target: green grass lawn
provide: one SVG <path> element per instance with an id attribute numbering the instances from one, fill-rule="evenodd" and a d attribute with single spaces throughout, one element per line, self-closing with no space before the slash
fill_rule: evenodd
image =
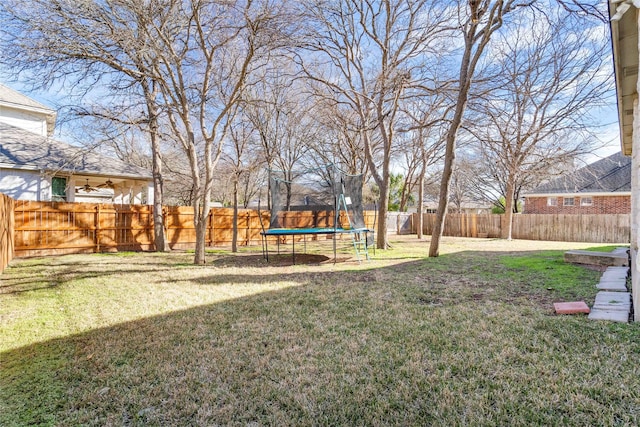
<path id="1" fill-rule="evenodd" d="M 580 299 L 592 304 L 600 272 L 562 263 L 563 250 L 592 247 L 588 244 L 444 238 L 440 258 L 427 259 L 428 242 L 406 237 L 392 242 L 392 250 L 378 251 L 373 261 L 360 263 L 345 260 L 347 252 L 342 250 L 338 261 L 291 266 L 287 254 L 264 263 L 258 249 L 235 254 L 218 251 L 208 254 L 207 266 L 192 266 L 189 253 L 83 255 L 15 260 L 0 278 L 0 425 L 297 425 L 637 425 L 640 421 L 640 329 L 637 325 L 590 321 L 584 316 L 558 316 L 553 313 L 553 302 Z"/>

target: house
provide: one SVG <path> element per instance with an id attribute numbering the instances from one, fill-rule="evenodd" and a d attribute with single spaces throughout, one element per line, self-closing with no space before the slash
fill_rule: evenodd
<path id="1" fill-rule="evenodd" d="M 78 147 L 70 145 L 52 138 L 56 117 L 55 111 L 8 87 L 0 84 L 0 192 L 18 200 L 84 202 L 116 203 L 121 204 L 153 204 L 153 186 L 151 173 L 145 169 Z"/>
<path id="2" fill-rule="evenodd" d="M 493 205 L 490 203 L 480 201 L 466 200 L 461 202 L 456 202 L 450 201 L 448 208 L 448 213 L 457 214 L 457 213 L 472 214 L 491 214 L 492 212 Z M 423 204 L 423 212 L 433 214 L 437 212 L 439 201 L 435 198 L 427 197 Z M 412 211 L 416 211 L 415 207 Z"/>
<path id="3" fill-rule="evenodd" d="M 612 38 L 613 61 L 616 87 L 618 114 L 618 119 L 620 128 L 621 150 L 624 155 L 631 157 L 632 178 L 631 183 L 631 232 L 630 241 L 632 302 L 634 307 L 634 321 L 640 321 L 640 269 L 638 263 L 638 248 L 640 244 L 640 178 L 637 172 L 640 167 L 640 125 L 640 106 L 638 102 L 638 68 L 640 61 L 638 47 L 639 11 L 631 2 L 627 1 L 622 3 L 609 2 L 609 13 L 612 18 L 610 26 Z"/>
<path id="4" fill-rule="evenodd" d="M 579 169 L 572 173 L 557 178 L 541 185 L 525 195 L 524 214 L 628 214 L 631 210 L 631 159 L 621 153 L 616 153 Z"/>

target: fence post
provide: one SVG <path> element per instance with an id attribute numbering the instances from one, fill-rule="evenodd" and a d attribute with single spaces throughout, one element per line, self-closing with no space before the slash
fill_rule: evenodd
<path id="1" fill-rule="evenodd" d="M 471 214 L 471 237 L 478 237 L 477 228 L 477 216 L 474 212 L 474 214 Z"/>
<path id="2" fill-rule="evenodd" d="M 246 213 L 247 217 L 247 222 L 246 233 L 245 246 L 249 246 L 250 242 L 250 238 L 251 234 L 250 231 L 251 219 L 251 215 L 249 211 Z"/>
<path id="3" fill-rule="evenodd" d="M 169 234 L 168 219 L 168 211 L 167 207 L 163 206 L 161 210 L 163 227 L 165 242 L 165 247 L 168 246 L 168 242 L 170 242 Z M 153 245 L 158 251 L 157 245 L 155 241 L 155 226 L 154 222 L 155 217 L 153 209 L 155 209 L 155 205 L 151 207 L 152 210 L 151 219 L 152 227 Z M 164 248 L 161 249 L 164 250 Z"/>
<path id="4" fill-rule="evenodd" d="M 208 235 L 209 239 L 209 246 L 215 246 L 214 240 L 213 225 L 213 218 L 214 212 L 213 214 L 213 209 L 210 209 L 208 219 L 208 225 L 209 231 Z"/>
<path id="5" fill-rule="evenodd" d="M 95 253 L 99 253 L 100 251 L 101 232 L 100 229 L 100 217 L 101 213 L 100 204 L 97 204 L 96 208 L 95 222 L 94 226 L 95 232 L 95 241 L 96 239 L 95 248 Z"/>

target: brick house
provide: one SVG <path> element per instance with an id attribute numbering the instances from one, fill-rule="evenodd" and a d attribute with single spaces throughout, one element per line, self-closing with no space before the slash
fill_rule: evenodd
<path id="1" fill-rule="evenodd" d="M 573 173 L 555 179 L 541 185 L 525 195 L 524 214 L 627 214 L 631 212 L 631 158 L 617 153 L 579 169 Z"/>

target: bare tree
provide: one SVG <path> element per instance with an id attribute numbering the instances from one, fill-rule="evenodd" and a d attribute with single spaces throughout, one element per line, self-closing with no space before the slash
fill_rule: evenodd
<path id="1" fill-rule="evenodd" d="M 307 9 L 311 30 L 304 46 L 307 52 L 299 62 L 307 77 L 318 86 L 318 94 L 333 100 L 338 104 L 355 112 L 356 126 L 362 141 L 369 169 L 380 191 L 379 218 L 385 218 L 388 208 L 391 164 L 401 103 L 409 87 L 421 85 L 425 63 L 433 52 L 433 43 L 443 29 L 441 22 L 447 19 L 450 9 L 428 1 L 381 0 L 373 2 L 362 0 L 350 0 L 338 2 L 317 1 L 308 4 Z M 378 248 L 387 248 L 387 222 L 382 220 L 378 222 L 377 243 Z"/>
<path id="2" fill-rule="evenodd" d="M 365 152 L 361 136 L 356 126 L 357 122 L 354 111 L 327 99 L 319 99 L 311 113 L 319 125 L 318 140 L 308 148 L 313 155 L 325 164 L 334 163 L 341 165 L 347 173 L 368 175 L 368 166 L 365 156 Z"/>
<path id="3" fill-rule="evenodd" d="M 79 145 L 89 146 L 98 151 L 134 165 L 150 170 L 152 169 L 152 158 L 147 135 L 138 125 L 132 125 L 131 123 L 141 124 L 145 119 L 137 113 L 135 117 L 129 117 L 126 111 L 109 111 L 91 112 L 84 110 L 76 113 L 84 118 L 80 122 L 78 131 L 73 134 L 74 141 Z M 93 141 L 87 141 L 86 134 L 92 134 Z M 112 120 L 117 116 L 118 120 Z"/>
<path id="4" fill-rule="evenodd" d="M 265 163 L 255 156 L 261 151 L 256 149 L 257 142 L 255 141 L 254 128 L 252 128 L 249 121 L 245 121 L 241 116 L 229 132 L 229 138 L 232 143 L 223 157 L 224 163 L 229 166 L 230 171 L 229 176 L 232 182 L 232 197 L 233 219 L 232 252 L 238 252 L 238 211 L 241 205 L 246 208 L 249 202 L 251 197 L 257 193 L 257 189 L 254 184 L 257 177 L 255 172 Z"/>
<path id="5" fill-rule="evenodd" d="M 466 203 L 473 203 L 478 201 L 474 192 L 474 184 L 477 179 L 476 171 L 477 173 L 476 162 L 471 157 L 463 157 L 456 162 L 455 169 L 452 178 L 450 197 L 450 201 L 452 205 L 457 213 L 463 213 L 463 208 Z"/>
<path id="6" fill-rule="evenodd" d="M 439 247 L 444 227 L 449 201 L 450 184 L 454 166 L 458 133 L 462 124 L 469 96 L 474 78 L 481 59 L 494 33 L 502 27 L 504 21 L 504 17 L 518 8 L 536 1 L 524 2 L 517 0 L 471 0 L 465 1 L 459 0 L 458 5 L 458 30 L 463 42 L 455 100 L 445 138 L 445 149 L 444 166 L 440 186 L 440 191 L 436 222 L 433 231 L 429 251 L 429 257 L 435 257 L 439 255 Z"/>
<path id="7" fill-rule="evenodd" d="M 513 213 L 517 210 L 517 201 L 520 189 L 529 182 L 534 183 L 553 174 L 555 165 L 565 163 L 594 149 L 597 139 L 587 130 L 599 121 L 590 114 L 593 109 L 607 101 L 607 92 L 611 93 L 612 86 L 604 71 L 607 61 L 608 37 L 600 23 L 561 11 L 548 11 L 542 16 L 533 11 L 520 15 L 509 34 L 498 38 L 494 58 L 503 65 L 494 80 L 496 87 L 491 96 L 481 104 L 472 103 L 471 108 L 476 109 L 479 115 L 475 121 L 481 126 L 469 127 L 480 143 L 487 167 L 491 169 L 504 197 L 507 227 L 503 228 L 503 238 L 511 239 Z"/>
<path id="8" fill-rule="evenodd" d="M 61 84 L 81 94 L 91 93 L 99 97 L 101 92 L 124 92 L 140 98 L 144 107 L 144 121 L 138 124 L 149 134 L 152 157 L 152 169 L 154 185 L 154 237 L 157 251 L 168 250 L 168 243 L 165 238 L 162 213 L 163 191 L 162 159 L 158 129 L 159 116 L 162 108 L 158 103 L 158 87 L 156 79 L 151 71 L 156 60 L 149 50 L 149 39 L 144 27 L 155 21 L 167 23 L 173 16 L 174 2 L 167 0 L 153 0 L 146 2 L 123 0 L 116 2 L 71 2 L 64 0 L 5 0 L 0 6 L 2 25 L 2 46 L 0 60 L 5 67 L 24 79 L 39 83 L 43 87 L 55 84 Z"/>
<path id="9" fill-rule="evenodd" d="M 319 146 L 320 134 L 320 128 L 317 121 L 312 116 L 313 105 L 310 98 L 305 93 L 305 88 L 301 87 L 303 81 L 293 79 L 286 63 L 281 62 L 279 69 L 263 74 L 260 81 L 253 85 L 246 95 L 243 110 L 244 114 L 249 118 L 259 137 L 267 168 L 281 173 L 284 179 L 287 192 L 287 206 L 290 206 L 291 194 L 292 189 L 289 183 L 295 180 L 300 171 L 317 165 L 310 155 L 310 148 L 314 149 Z"/>
<path id="10" fill-rule="evenodd" d="M 178 141 L 188 160 L 192 182 L 192 202 L 196 232 L 195 264 L 204 264 L 206 228 L 215 169 L 231 123 L 250 75 L 257 69 L 268 66 L 269 54 L 284 40 L 282 36 L 295 20 L 285 18 L 284 14 L 289 8 L 285 1 L 256 0 L 221 2 L 214 0 L 194 0 L 181 2 L 172 0 L 151 0 L 143 2 L 134 0 L 71 2 L 64 0 L 34 0 L 26 2 L 12 0 L 3 3 L 4 14 L 10 17 L 9 28 L 4 31 L 4 62 L 21 71 L 31 68 L 33 58 L 50 80 L 73 79 L 77 84 L 91 86 L 97 82 L 109 84 L 113 91 L 135 85 L 146 103 L 146 114 L 154 159 L 154 179 L 161 185 L 160 169 L 161 163 L 158 137 L 159 119 L 166 120 L 174 140 Z M 161 203 L 160 185 L 156 185 L 156 204 Z M 161 217 L 156 222 L 157 226 L 162 224 Z M 156 216 L 162 210 L 156 206 Z M 36 10 L 37 19 L 31 18 Z"/>
<path id="11" fill-rule="evenodd" d="M 423 235 L 423 225 L 425 194 L 425 188 L 428 183 L 427 178 L 429 167 L 437 163 L 441 157 L 441 151 L 443 139 L 438 136 L 430 136 L 430 128 L 420 127 L 416 136 L 419 142 L 418 148 L 419 150 L 417 157 L 420 162 L 420 168 L 417 181 L 418 196 L 417 205 L 417 215 L 418 217 L 416 226 L 418 231 L 417 234 L 418 239 L 422 239 Z"/>
<path id="12" fill-rule="evenodd" d="M 443 110 L 446 104 L 446 89 L 434 82 L 434 87 L 442 87 L 427 96 L 417 96 L 403 107 L 406 123 L 406 131 L 408 138 L 405 152 L 406 164 L 415 166 L 407 168 L 412 184 L 417 190 L 417 239 L 422 239 L 424 205 L 425 199 L 425 189 L 429 169 L 442 160 L 442 152 L 444 141 L 441 134 L 445 122 L 441 119 L 445 115 Z"/>
<path id="13" fill-rule="evenodd" d="M 219 2 L 202 0 L 189 3 L 177 3 L 182 21 L 169 27 L 160 22 L 155 22 L 148 28 L 149 36 L 153 41 L 153 51 L 157 56 L 154 73 L 159 76 L 158 82 L 168 121 L 188 160 L 193 182 L 193 195 L 194 221 L 196 232 L 195 264 L 204 264 L 207 221 L 211 205 L 211 195 L 216 177 L 215 170 L 222 153 L 231 127 L 251 76 L 259 70 L 269 66 L 269 56 L 281 45 L 288 42 L 286 36 L 291 20 L 286 17 L 286 2 L 256 1 Z"/>

